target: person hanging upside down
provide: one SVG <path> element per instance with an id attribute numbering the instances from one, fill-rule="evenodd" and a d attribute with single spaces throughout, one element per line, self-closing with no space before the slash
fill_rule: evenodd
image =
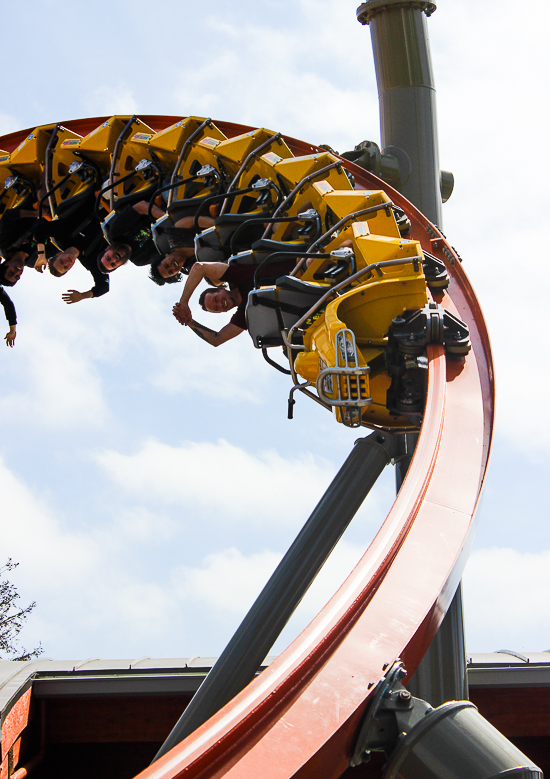
<path id="1" fill-rule="evenodd" d="M 180 301 L 173 308 L 173 314 L 179 323 L 189 327 L 197 335 L 208 343 L 216 347 L 236 337 L 247 329 L 245 313 L 249 293 L 254 287 L 254 277 L 257 266 L 234 263 L 230 264 L 216 262 L 210 263 L 196 262 L 189 272 Z M 237 308 L 229 323 L 216 332 L 194 320 L 189 307 L 190 299 L 197 286 L 205 279 L 213 285 L 202 292 L 198 302 L 205 311 L 213 313 L 222 313 Z M 269 265 L 270 278 L 282 276 L 290 272 L 295 265 L 295 260 L 293 259 Z M 262 280 L 265 284 L 267 280 L 262 274 Z"/>
<path id="2" fill-rule="evenodd" d="M 176 283 L 182 280 L 184 273 L 188 273 L 195 261 L 195 250 L 194 241 L 196 233 L 193 216 L 183 216 L 175 222 L 174 226 L 166 228 L 163 231 L 168 238 L 171 252 L 163 257 L 159 256 L 151 262 L 149 278 L 160 286 L 169 283 Z M 200 216 L 198 222 L 199 230 L 213 226 L 214 220 L 209 216 Z"/>
<path id="3" fill-rule="evenodd" d="M 15 306 L 3 286 L 14 286 L 20 278 L 24 268 L 24 260 L 13 258 L 0 263 L 0 303 L 4 309 L 5 315 L 9 325 L 9 330 L 5 337 L 6 345 L 13 348 L 16 338 L 16 326 L 17 322 Z"/>
<path id="4" fill-rule="evenodd" d="M 153 204 L 149 217 L 149 205 L 145 200 L 131 205 L 124 206 L 108 223 L 109 244 L 106 253 L 99 259 L 100 269 L 109 272 L 123 265 L 128 259 L 137 266 L 151 265 L 150 278 L 159 285 L 180 281 L 182 268 L 189 259 L 194 258 L 194 217 L 186 216 L 176 221 L 174 226 L 166 230 L 169 234 L 172 252 L 165 257 L 159 255 L 154 242 L 152 230 L 152 221 L 161 218 L 164 214 L 164 210 Z M 198 226 L 202 229 L 212 226 L 213 219 L 209 217 L 200 217 Z M 118 247 L 127 247 L 124 256 L 116 255 L 112 250 Z"/>

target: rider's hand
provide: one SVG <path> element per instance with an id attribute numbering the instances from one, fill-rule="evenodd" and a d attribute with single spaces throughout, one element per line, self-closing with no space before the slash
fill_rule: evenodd
<path id="1" fill-rule="evenodd" d="M 70 290 L 62 295 L 62 300 L 68 304 L 76 303 L 80 301 L 87 297 L 86 293 L 82 293 L 76 290 Z"/>
<path id="2" fill-rule="evenodd" d="M 5 336 L 6 345 L 13 348 L 16 337 L 16 331 L 15 326 L 12 326 L 9 331 Z"/>
<path id="3" fill-rule="evenodd" d="M 39 254 L 39 255 L 34 267 L 38 272 L 42 273 L 47 265 L 47 261 L 44 253 Z"/>
<path id="4" fill-rule="evenodd" d="M 183 325 L 189 325 L 192 319 L 191 311 L 188 304 L 179 302 L 173 306 L 173 314 L 179 323 Z"/>

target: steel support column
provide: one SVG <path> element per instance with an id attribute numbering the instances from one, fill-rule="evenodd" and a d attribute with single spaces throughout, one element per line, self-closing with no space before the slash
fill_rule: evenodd
<path id="1" fill-rule="evenodd" d="M 467 670 L 464 631 L 462 593 L 462 587 L 460 583 L 439 629 L 416 671 L 407 684 L 407 688 L 415 698 L 421 696 L 433 706 L 439 706 L 451 700 L 468 700 Z"/>
<path id="2" fill-rule="evenodd" d="M 442 228 L 442 206 L 435 94 L 426 18 L 436 9 L 435 3 L 424 0 L 368 0 L 357 9 L 357 17 L 360 23 L 370 25 L 379 98 L 382 152 L 397 158 L 400 174 L 399 190 L 433 222 Z M 438 633 L 409 684 L 415 696 L 427 700 L 436 707 L 447 701 L 467 698 L 466 657 L 461 589 L 460 584 Z M 407 433 L 400 442 L 400 455 L 396 467 L 396 486 L 399 490 L 412 458 L 417 436 Z"/>
<path id="3" fill-rule="evenodd" d="M 414 697 L 428 700 L 432 706 L 439 706 L 450 700 L 464 700 L 468 698 L 467 668 L 465 642 L 462 594 L 462 588 L 460 583 L 456 592 L 440 627 L 417 670 L 407 684 L 408 689 Z M 411 461 L 419 434 L 412 433 L 398 437 L 395 471 L 397 493 L 399 491 Z"/>
<path id="4" fill-rule="evenodd" d="M 418 439 L 418 433 L 407 433 L 402 435 L 396 435 L 396 446 L 397 454 L 394 459 L 395 463 L 395 472 L 396 494 L 400 489 L 411 462 Z"/>
<path id="5" fill-rule="evenodd" d="M 432 71 L 425 14 L 431 14 L 435 8 L 435 3 L 418 0 L 370 0 L 358 7 L 357 16 L 361 23 L 370 25 L 379 98 L 382 153 L 392 155 L 399 162 L 400 184 L 397 188 L 433 222 L 441 227 L 441 208 L 440 175 L 434 82 Z"/>
<path id="6" fill-rule="evenodd" d="M 156 756 L 155 761 L 200 726 L 237 694 L 252 680 L 272 646 L 384 468 L 393 457 L 394 438 L 377 432 L 371 435 L 356 442 L 352 451 L 270 579 Z"/>

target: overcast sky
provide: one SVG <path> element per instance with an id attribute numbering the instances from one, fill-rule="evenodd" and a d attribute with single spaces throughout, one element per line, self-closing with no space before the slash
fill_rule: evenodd
<path id="1" fill-rule="evenodd" d="M 112 274 L 110 295 L 67 307 L 60 298 L 67 288 L 88 289 L 87 272 L 76 268 L 64 280 L 28 271 L 13 292 L 19 320 L 16 348 L 1 350 L 0 423 L 1 555 L 21 562 L 14 578 L 25 601 L 38 601 L 24 634 L 27 649 L 41 641 L 47 657 L 63 658 L 218 655 L 349 451 L 358 433 L 341 428 L 322 408 L 298 397 L 294 421 L 286 421 L 287 378 L 268 368 L 246 335 L 215 350 L 181 328 L 170 314 L 180 290 L 151 284 L 144 269 L 131 266 Z M 485 311 L 494 348 L 498 388 L 498 415 L 494 449 L 474 547 L 465 576 L 467 650 L 550 650 L 550 531 L 546 492 L 550 430 L 547 347 L 548 251 L 543 233 L 548 212 L 547 59 L 548 3 L 533 0 L 523 13 L 512 0 L 442 0 L 428 23 L 437 89 L 441 165 L 455 174 L 455 192 L 444 208 L 444 231 L 459 251 Z M 379 141 L 378 107 L 369 29 L 355 22 L 356 3 L 349 0 L 212 0 L 204 6 L 187 0 L 69 2 L 65 0 L 29 0 L 24 7 L 2 0 L 2 94 L 0 134 L 49 122 L 116 113 L 199 115 L 265 127 L 343 151 L 364 139 Z M 388 471 L 360 512 L 275 651 L 311 618 L 362 554 L 393 501 L 393 473 Z"/>

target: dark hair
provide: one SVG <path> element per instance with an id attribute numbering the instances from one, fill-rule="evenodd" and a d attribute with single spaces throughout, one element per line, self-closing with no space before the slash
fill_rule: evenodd
<path id="1" fill-rule="evenodd" d="M 104 273 L 109 273 L 116 269 L 124 264 L 129 260 L 131 253 L 131 248 L 129 245 L 121 243 L 111 243 L 113 244 L 108 244 L 106 248 L 98 255 L 97 260 L 97 265 L 100 271 Z M 126 256 L 121 264 L 116 266 L 117 268 L 108 269 L 103 265 L 101 261 L 105 254 L 108 249 L 111 249 L 115 251 L 124 252 Z"/>
<path id="2" fill-rule="evenodd" d="M 48 267 L 51 274 L 56 277 L 62 277 L 68 271 L 60 272 L 54 267 L 54 263 L 59 256 L 65 252 L 59 252 L 47 260 Z"/>
<path id="3" fill-rule="evenodd" d="M 221 284 L 220 286 L 214 287 L 209 287 L 204 290 L 201 294 L 198 301 L 203 310 L 209 312 L 209 310 L 205 304 L 206 295 L 217 292 L 221 290 L 226 290 L 227 288 L 225 284 Z"/>
<path id="4" fill-rule="evenodd" d="M 158 285 L 162 286 L 167 283 L 177 283 L 183 280 L 183 275 L 180 271 L 174 275 L 165 278 L 160 274 L 159 269 L 160 262 L 165 258 L 163 256 L 159 256 L 151 263 L 150 267 L 149 278 Z"/>
<path id="5" fill-rule="evenodd" d="M 8 280 L 5 275 L 6 269 L 10 261 L 5 259 L 0 265 L 0 284 L 3 286 L 13 286 L 17 283 L 18 279 L 14 281 Z"/>

